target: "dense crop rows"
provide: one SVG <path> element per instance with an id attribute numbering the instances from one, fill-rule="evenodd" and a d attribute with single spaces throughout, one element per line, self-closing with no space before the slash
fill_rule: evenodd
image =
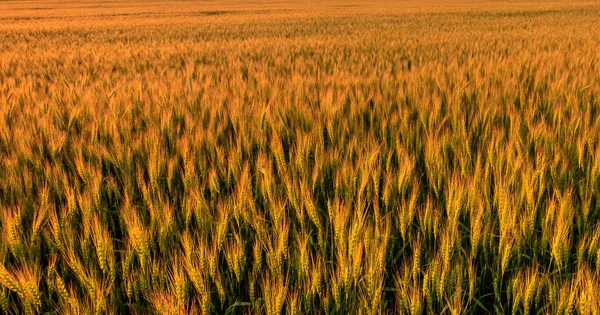
<path id="1" fill-rule="evenodd" d="M 0 313 L 262 313 L 271 314 L 334 313 L 516 313 L 597 314 L 600 307 L 600 31 L 600 6 L 580 4 L 416 6 L 409 3 L 388 7 L 376 4 L 345 6 L 337 3 L 315 9 L 314 5 L 269 8 L 266 4 L 250 11 L 231 5 L 207 11 L 199 4 L 164 14 L 169 2 L 121 8 L 126 18 L 108 16 L 109 9 L 81 9 L 79 15 L 48 11 L 48 20 L 34 11 L 5 10 L 0 44 Z"/>

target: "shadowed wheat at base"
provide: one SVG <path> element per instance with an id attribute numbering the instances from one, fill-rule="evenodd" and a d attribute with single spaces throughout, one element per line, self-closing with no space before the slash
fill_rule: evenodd
<path id="1" fill-rule="evenodd" d="M 597 314 L 600 307 L 600 107 L 598 2 L 478 2 L 474 1 L 382 2 L 325 1 L 236 3 L 227 1 L 183 2 L 0 2 L 0 212 L 0 312 L 9 314 L 64 313 L 206 314 L 215 313 L 302 314 L 306 313 L 351 314 L 509 313 Z"/>

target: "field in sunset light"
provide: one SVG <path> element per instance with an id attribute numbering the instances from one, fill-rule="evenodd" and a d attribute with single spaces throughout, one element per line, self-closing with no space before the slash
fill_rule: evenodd
<path id="1" fill-rule="evenodd" d="M 0 1 L 0 314 L 600 314 L 600 2 L 435 0 L 431 1 L 53 1 Z"/>

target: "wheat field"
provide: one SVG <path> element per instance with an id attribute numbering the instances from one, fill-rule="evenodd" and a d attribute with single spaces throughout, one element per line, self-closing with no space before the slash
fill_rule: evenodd
<path id="1" fill-rule="evenodd" d="M 600 2 L 553 1 L 273 1 L 0 1 L 0 313 L 13 314 L 516 314 L 600 314 Z"/>

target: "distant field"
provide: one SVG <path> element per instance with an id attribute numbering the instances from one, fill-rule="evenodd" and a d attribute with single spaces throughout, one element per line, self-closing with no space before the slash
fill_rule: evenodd
<path id="1" fill-rule="evenodd" d="M 487 314 L 599 314 L 600 302 L 600 2 L 445 1 L 258 1 L 0 1 L 0 313 L 271 314 Z"/>

